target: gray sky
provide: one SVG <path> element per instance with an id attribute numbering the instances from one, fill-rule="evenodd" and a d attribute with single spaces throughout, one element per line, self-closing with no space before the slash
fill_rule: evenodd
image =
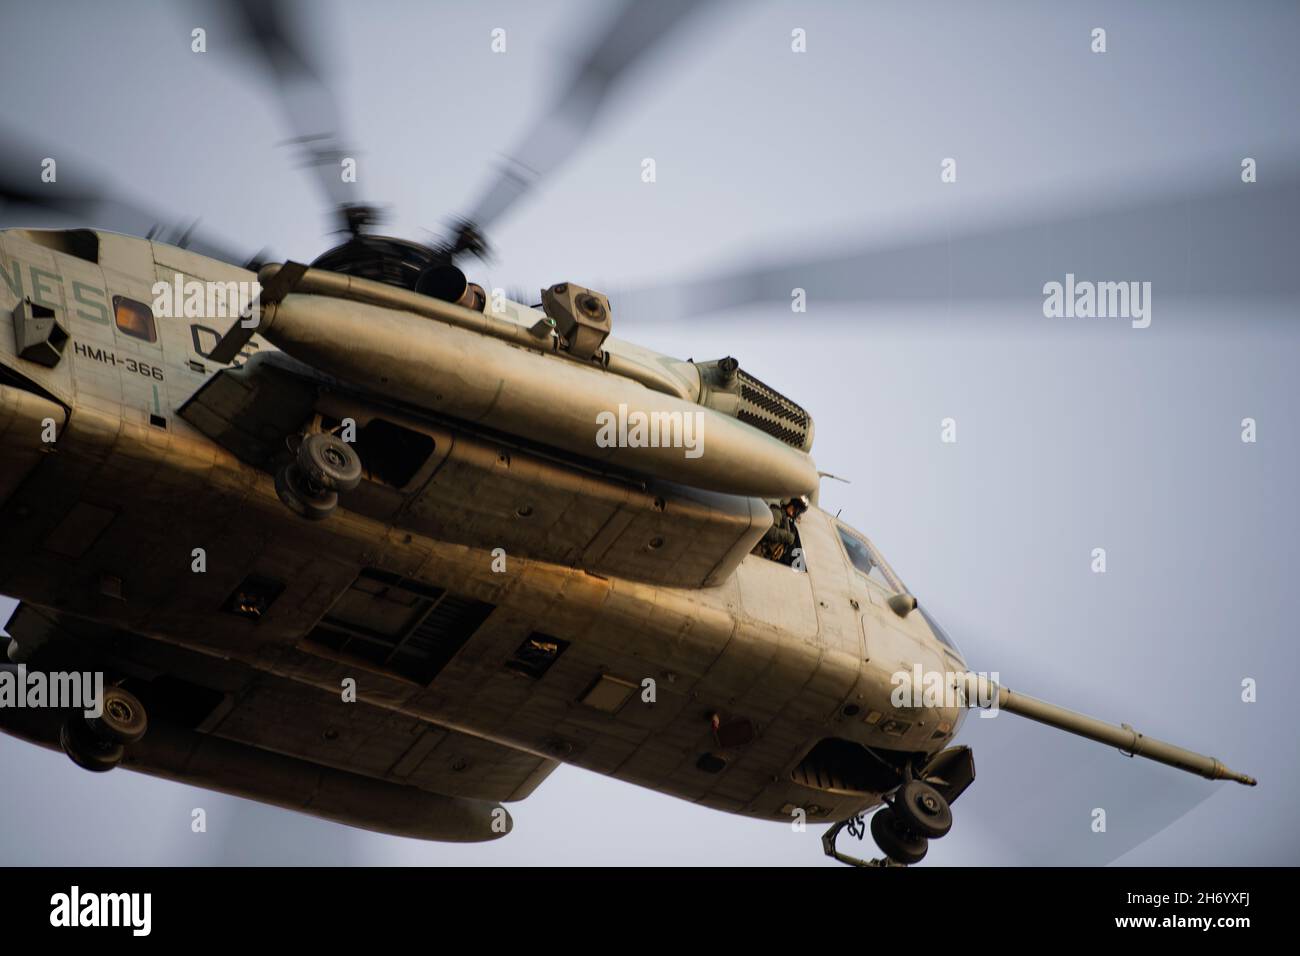
<path id="1" fill-rule="evenodd" d="M 1217 756 L 1262 781 L 1258 789 L 1207 783 L 1011 717 L 967 721 L 961 741 L 974 746 L 979 779 L 954 807 L 954 833 L 932 845 L 928 863 L 1104 862 L 1115 844 L 1088 830 L 1090 808 L 1106 806 L 1114 838 L 1185 814 L 1125 858 L 1129 863 L 1300 863 L 1300 835 L 1290 803 L 1300 772 L 1286 694 L 1295 677 L 1296 431 L 1296 279 L 1279 274 L 1266 295 L 1190 296 L 1156 285 L 1152 327 L 1137 331 L 1120 319 L 1044 319 L 1040 286 L 1066 271 L 1037 273 L 1034 244 L 1017 239 L 1008 273 L 1023 283 L 1000 299 L 948 282 L 970 246 L 943 246 L 947 235 L 1171 194 L 1264 188 L 1296 173 L 1297 8 L 1291 4 L 1172 4 L 761 3 L 728 6 L 693 19 L 677 43 L 637 69 L 567 164 L 493 231 L 499 257 L 473 279 L 532 290 L 565 279 L 612 290 L 671 284 L 764 257 L 937 239 L 950 256 L 922 267 L 915 301 L 828 302 L 809 281 L 807 314 L 790 314 L 788 288 L 769 300 L 689 318 L 638 311 L 614 332 L 681 357 L 739 356 L 743 365 L 814 413 L 819 467 L 853 480 L 825 485 L 822 504 L 868 533 L 979 669 L 999 670 L 1007 685 Z M 206 56 L 189 52 L 189 30 L 211 18 L 154 4 L 49 3 L 6 10 L 3 121 L 56 147 L 61 178 L 87 171 L 242 246 L 309 260 L 330 241 L 311 181 L 293 169 L 278 116 L 212 27 Z M 819 833 L 739 819 L 566 767 L 515 807 L 516 832 L 491 846 L 446 846 L 375 836 L 124 772 L 91 778 L 64 758 L 0 737 L 7 803 L 33 812 L 0 815 L 0 861 L 32 863 L 330 862 L 405 863 L 819 864 Z M 495 159 L 513 146 L 563 79 L 562 67 L 606 8 L 600 3 L 321 3 L 312 25 L 329 51 L 349 133 L 360 145 L 363 196 L 394 205 L 393 233 L 416 236 L 471 206 Z M 1086 277 L 1128 281 L 1182 256 L 1189 277 L 1252 267 L 1203 252 L 1218 243 L 1253 248 L 1249 225 L 1202 216 L 1187 202 L 1190 227 L 1136 238 L 1097 224 L 1062 262 L 1094 262 L 1118 243 L 1133 269 Z M 1294 217 L 1266 239 L 1295 259 Z M 1260 184 L 1240 186 L 1241 157 L 1258 159 Z M 191 807 L 209 809 L 209 834 L 189 833 Z M 1107 28 L 1108 53 L 1089 53 L 1089 31 Z M 958 159 L 958 183 L 939 183 L 940 160 Z M 491 28 L 507 29 L 508 53 L 490 53 Z M 1090 573 L 1092 548 L 1107 548 L 1108 573 Z M 792 28 L 808 30 L 808 53 L 790 53 Z M 939 422 L 956 418 L 958 443 L 940 443 Z M 1258 703 L 1240 702 L 1242 678 L 1259 681 Z M 1259 442 L 1240 442 L 1240 421 L 1258 420 Z M 658 182 L 640 182 L 642 158 L 656 158 Z M 59 48 L 62 71 L 49 77 L 48 45 Z"/>

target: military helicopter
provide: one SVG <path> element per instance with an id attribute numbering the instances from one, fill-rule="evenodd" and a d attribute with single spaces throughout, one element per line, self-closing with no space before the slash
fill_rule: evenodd
<path id="1" fill-rule="evenodd" d="M 564 152 L 535 131 L 446 242 L 426 244 L 378 234 L 376 210 L 339 197 L 331 122 L 288 108 L 348 238 L 307 265 L 228 255 L 192 232 L 173 239 L 92 228 L 0 231 L 0 441 L 0 591 L 18 597 L 6 674 L 106 673 L 101 712 L 0 707 L 0 727 L 99 773 L 119 766 L 385 833 L 446 842 L 496 840 L 512 828 L 504 804 L 526 798 L 563 762 L 727 812 L 764 820 L 825 822 L 824 852 L 848 864 L 867 863 L 836 849 L 839 833 L 868 825 L 886 864 L 915 865 L 952 826 L 952 806 L 975 779 L 972 751 L 954 742 L 970 707 L 995 707 L 1206 778 L 1256 782 L 1213 759 L 1012 691 L 977 673 L 865 535 L 819 507 L 812 415 L 730 357 L 686 362 L 613 337 L 617 305 L 599 291 L 557 281 L 531 305 L 490 294 L 461 269 L 466 257 L 488 254 L 487 230 Z M 617 74 L 691 11 L 686 3 L 628 5 L 550 114 L 589 123 Z M 281 90 L 324 90 L 281 4 L 245 4 L 239 25 Z M 9 150 L 19 177 L 1 184 L 6 204 L 49 206 L 19 148 Z M 85 192 L 56 210 L 107 218 L 108 200 Z"/>

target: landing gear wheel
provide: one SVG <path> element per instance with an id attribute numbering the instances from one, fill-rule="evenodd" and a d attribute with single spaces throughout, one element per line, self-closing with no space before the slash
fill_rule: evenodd
<path id="1" fill-rule="evenodd" d="M 131 693 L 120 687 L 110 686 L 103 691 L 102 712 L 99 717 L 86 717 L 86 724 L 97 738 L 107 743 L 126 744 L 135 743 L 143 737 L 148 727 L 146 711 L 140 701 Z"/>
<path id="2" fill-rule="evenodd" d="M 333 435 L 324 433 L 314 433 L 304 436 L 296 451 L 297 464 L 303 475 L 310 481 L 328 491 L 347 492 L 356 488 L 362 479 L 362 463 L 356 452 L 348 443 Z"/>
<path id="3" fill-rule="evenodd" d="M 310 520 L 322 520 L 330 515 L 337 506 L 339 495 L 335 492 L 324 489 L 307 479 L 296 464 L 290 463 L 278 469 L 275 476 L 275 486 L 277 494 L 281 501 L 294 512 Z"/>
<path id="4" fill-rule="evenodd" d="M 894 797 L 892 807 L 895 814 L 904 827 L 923 837 L 934 839 L 943 837 L 951 830 L 953 820 L 950 808 L 946 800 L 934 787 L 917 780 L 907 780 L 899 789 Z"/>
<path id="5" fill-rule="evenodd" d="M 103 740 L 96 736 L 81 717 L 74 715 L 65 720 L 60 729 L 59 738 L 61 747 L 74 763 L 86 770 L 93 772 L 106 772 L 117 766 L 123 758 L 125 750 L 122 744 Z"/>
<path id="6" fill-rule="evenodd" d="M 878 811 L 872 816 L 870 826 L 872 836 L 879 848 L 891 859 L 901 864 L 910 865 L 918 863 L 925 857 L 928 849 L 928 839 L 904 828 L 892 808 L 886 807 Z"/>

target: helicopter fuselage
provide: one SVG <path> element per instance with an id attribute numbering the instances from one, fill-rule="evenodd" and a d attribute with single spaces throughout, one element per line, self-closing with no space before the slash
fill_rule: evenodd
<path id="1" fill-rule="evenodd" d="M 618 481 L 452 422 L 388 408 L 385 420 L 430 437 L 436 452 L 403 482 L 376 482 L 385 486 L 357 509 L 306 523 L 279 503 L 269 474 L 239 459 L 177 413 L 216 372 L 209 356 L 231 316 L 141 317 L 138 306 L 154 303 L 154 283 L 253 281 L 253 274 L 173 247 L 101 232 L 74 236 L 21 230 L 0 233 L 0 316 L 24 302 L 54 311 L 71 336 L 52 365 L 17 355 L 14 328 L 0 320 L 0 590 L 63 621 L 85 622 L 74 642 L 126 674 L 155 680 L 170 668 L 201 687 L 205 660 L 237 672 L 218 688 L 224 699 L 189 728 L 314 763 L 405 785 L 439 728 L 536 758 L 530 781 L 494 786 L 488 769 L 472 774 L 473 754 L 452 757 L 452 772 L 439 777 L 439 791 L 500 801 L 528 793 L 557 762 L 566 762 L 724 811 L 787 822 L 843 819 L 879 803 L 908 762 L 924 761 L 950 744 L 963 711 L 945 706 L 895 706 L 896 674 L 965 669 L 955 650 L 936 636 L 920 614 L 899 614 L 887 590 L 856 570 L 835 520 L 814 505 L 798 521 L 801 559 L 792 566 L 723 546 L 702 574 L 690 570 L 690 541 L 680 556 L 632 556 L 627 575 L 593 571 L 580 544 L 609 535 L 608 527 L 581 527 L 583 496 L 634 494 L 612 490 Z M 356 395 L 334 379 L 318 389 L 333 403 L 305 411 L 363 421 L 384 403 L 372 393 Z M 488 476 L 495 468 L 532 488 L 526 509 L 509 500 L 482 502 Z M 573 535 L 569 561 L 529 555 L 545 552 L 530 521 L 552 521 L 551 541 Z M 652 511 L 709 510 L 680 489 L 653 489 Z M 290 687 L 312 705 L 266 711 L 267 687 Z M 721 566 L 734 568 L 697 587 L 663 583 L 676 574 L 701 576 Z M 256 336 L 230 368 L 273 348 Z M 422 614 L 442 629 L 404 631 Z M 475 519 L 474 511 L 500 510 L 499 520 Z M 284 721 L 278 736 L 257 720 Z"/>

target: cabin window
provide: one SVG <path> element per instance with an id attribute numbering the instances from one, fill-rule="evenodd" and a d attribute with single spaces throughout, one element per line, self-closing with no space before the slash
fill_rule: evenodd
<path id="1" fill-rule="evenodd" d="M 802 554 L 798 521 L 806 509 L 806 499 L 792 498 L 784 502 L 769 502 L 773 523 L 750 553 L 793 568 Z"/>
<path id="2" fill-rule="evenodd" d="M 147 304 L 121 296 L 114 296 L 113 301 L 116 324 L 118 329 L 128 335 L 152 343 L 157 342 L 157 333 L 155 320 L 152 310 Z"/>
<path id="3" fill-rule="evenodd" d="M 512 658 L 505 662 L 506 668 L 534 679 L 540 679 L 568 647 L 570 642 L 539 632 L 533 632 L 516 650 Z"/>
<path id="4" fill-rule="evenodd" d="M 249 574 L 228 598 L 223 606 L 223 611 L 258 622 L 285 589 L 285 584 L 277 580 L 257 574 Z"/>

